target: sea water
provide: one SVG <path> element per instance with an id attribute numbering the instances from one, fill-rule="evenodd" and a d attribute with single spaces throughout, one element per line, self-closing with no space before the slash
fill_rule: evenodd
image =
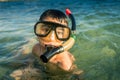
<path id="1" fill-rule="evenodd" d="M 16 1 L 4 1 L 2 0 L 2 2 L 0 2 L 0 80 L 12 80 L 12 79 L 9 75 L 15 70 L 25 66 L 30 60 L 32 63 L 33 57 L 32 59 L 28 56 L 31 51 L 33 45 L 37 42 L 34 33 L 33 28 L 34 30 L 34 25 L 38 20 L 43 11 L 49 9 L 58 9 L 64 12 L 66 8 L 69 8 L 72 12 L 76 20 L 77 28 L 77 37 L 76 42 L 72 49 L 70 49 L 70 52 L 74 55 L 76 59 L 76 63 L 79 69 L 83 70 L 82 79 L 83 80 L 119 80 L 120 78 L 120 25 L 120 1 L 118 0 L 58 0 L 39 0 L 29 1 L 31 0 L 26 1 L 22 0 Z"/>

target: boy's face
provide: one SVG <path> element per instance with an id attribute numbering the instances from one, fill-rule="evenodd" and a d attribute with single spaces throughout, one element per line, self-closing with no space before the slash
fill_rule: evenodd
<path id="1" fill-rule="evenodd" d="M 54 30 L 53 30 L 45 37 L 38 37 L 40 44 L 50 46 L 57 46 L 55 47 L 62 45 L 63 41 L 62 41 L 58 39 L 57 38 L 57 37 Z M 67 23 L 63 20 L 61 20 L 61 21 L 55 18 L 48 17 L 46 18 L 42 21 L 47 21 L 61 24 L 67 26 Z M 61 30 L 62 29 L 58 28 L 58 32 L 61 32 Z M 62 37 L 61 34 L 58 34 L 58 36 Z"/>

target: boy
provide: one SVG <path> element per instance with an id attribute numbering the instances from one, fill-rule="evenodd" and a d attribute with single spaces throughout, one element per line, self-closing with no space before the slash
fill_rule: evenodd
<path id="1" fill-rule="evenodd" d="M 50 60 L 46 63 L 42 62 L 40 59 L 40 56 L 43 55 L 44 55 L 44 53 L 47 47 L 51 47 L 53 48 L 61 46 L 62 44 L 70 38 L 70 30 L 68 26 L 68 23 L 66 15 L 62 12 L 58 10 L 51 9 L 46 11 L 41 15 L 41 16 L 38 23 L 35 26 L 35 34 L 37 35 L 39 43 L 34 46 L 33 49 L 33 54 L 38 57 L 39 61 L 40 60 L 41 64 L 45 66 L 48 73 L 52 74 L 52 73 L 56 74 L 60 72 L 58 71 L 63 72 L 59 74 L 67 73 L 72 72 L 74 74 L 79 74 L 83 71 L 80 71 L 74 72 L 75 68 L 76 70 L 76 66 L 77 65 L 73 64 L 75 60 L 74 56 L 73 56 L 70 52 L 66 51 L 56 54 L 50 58 Z"/>
<path id="2" fill-rule="evenodd" d="M 49 59 L 47 63 L 44 63 L 40 58 L 41 55 L 44 55 L 44 53 L 49 47 L 50 51 L 52 49 L 60 46 L 66 41 L 70 38 L 70 30 L 68 26 L 68 23 L 66 15 L 62 12 L 58 10 L 53 9 L 49 9 L 44 12 L 43 13 L 41 16 L 39 20 L 40 21 L 36 23 L 35 28 L 34 30 L 36 35 L 37 35 L 39 43 L 38 43 L 35 45 L 34 46 L 32 52 L 37 58 L 41 65 L 45 67 L 45 71 L 46 75 L 48 72 L 50 75 L 55 77 L 56 80 L 56 77 L 55 76 L 57 75 L 61 77 L 61 79 L 59 80 L 63 80 L 65 78 L 60 76 L 60 74 L 61 75 L 65 75 L 64 74 L 73 72 L 76 67 L 73 63 L 74 63 L 75 59 L 73 55 L 70 52 L 66 51 L 56 54 Z M 13 75 L 16 73 L 20 74 L 20 71 L 15 71 L 17 72 L 13 72 L 13 73 L 12 77 L 16 77 L 16 75 Z M 43 71 L 40 76 L 42 76 L 44 73 Z M 82 72 L 78 72 L 75 74 L 79 74 Z M 31 72 L 29 71 L 31 74 L 32 72 L 31 70 Z M 51 78 L 52 80 L 54 79 L 52 78 Z"/>

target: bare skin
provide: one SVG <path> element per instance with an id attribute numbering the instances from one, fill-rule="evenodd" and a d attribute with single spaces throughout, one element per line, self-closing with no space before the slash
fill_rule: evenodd
<path id="1" fill-rule="evenodd" d="M 55 31 L 51 31 L 49 35 L 48 33 L 48 36 L 43 38 L 44 37 L 38 37 L 39 41 L 39 43 L 34 46 L 33 49 L 33 54 L 37 56 L 37 57 L 41 57 L 39 56 L 42 55 L 45 49 L 44 45 L 53 46 L 58 46 L 62 45 L 63 41 L 58 40 L 54 32 Z M 49 63 L 55 64 L 61 68 L 62 69 L 66 71 L 69 71 L 70 70 L 75 59 L 73 55 L 67 51 L 65 51 L 52 57 L 49 61 Z M 46 21 L 48 21 L 57 23 L 62 24 L 68 26 L 66 25 L 68 24 L 63 21 L 59 21 L 56 19 L 54 19 L 50 17 L 47 18 L 43 20 Z"/>

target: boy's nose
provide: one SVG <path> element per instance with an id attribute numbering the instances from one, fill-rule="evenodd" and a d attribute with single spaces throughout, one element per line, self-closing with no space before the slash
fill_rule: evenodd
<path id="1" fill-rule="evenodd" d="M 54 41 L 56 41 L 57 38 L 55 34 L 55 31 L 51 31 L 48 35 L 49 40 Z"/>

